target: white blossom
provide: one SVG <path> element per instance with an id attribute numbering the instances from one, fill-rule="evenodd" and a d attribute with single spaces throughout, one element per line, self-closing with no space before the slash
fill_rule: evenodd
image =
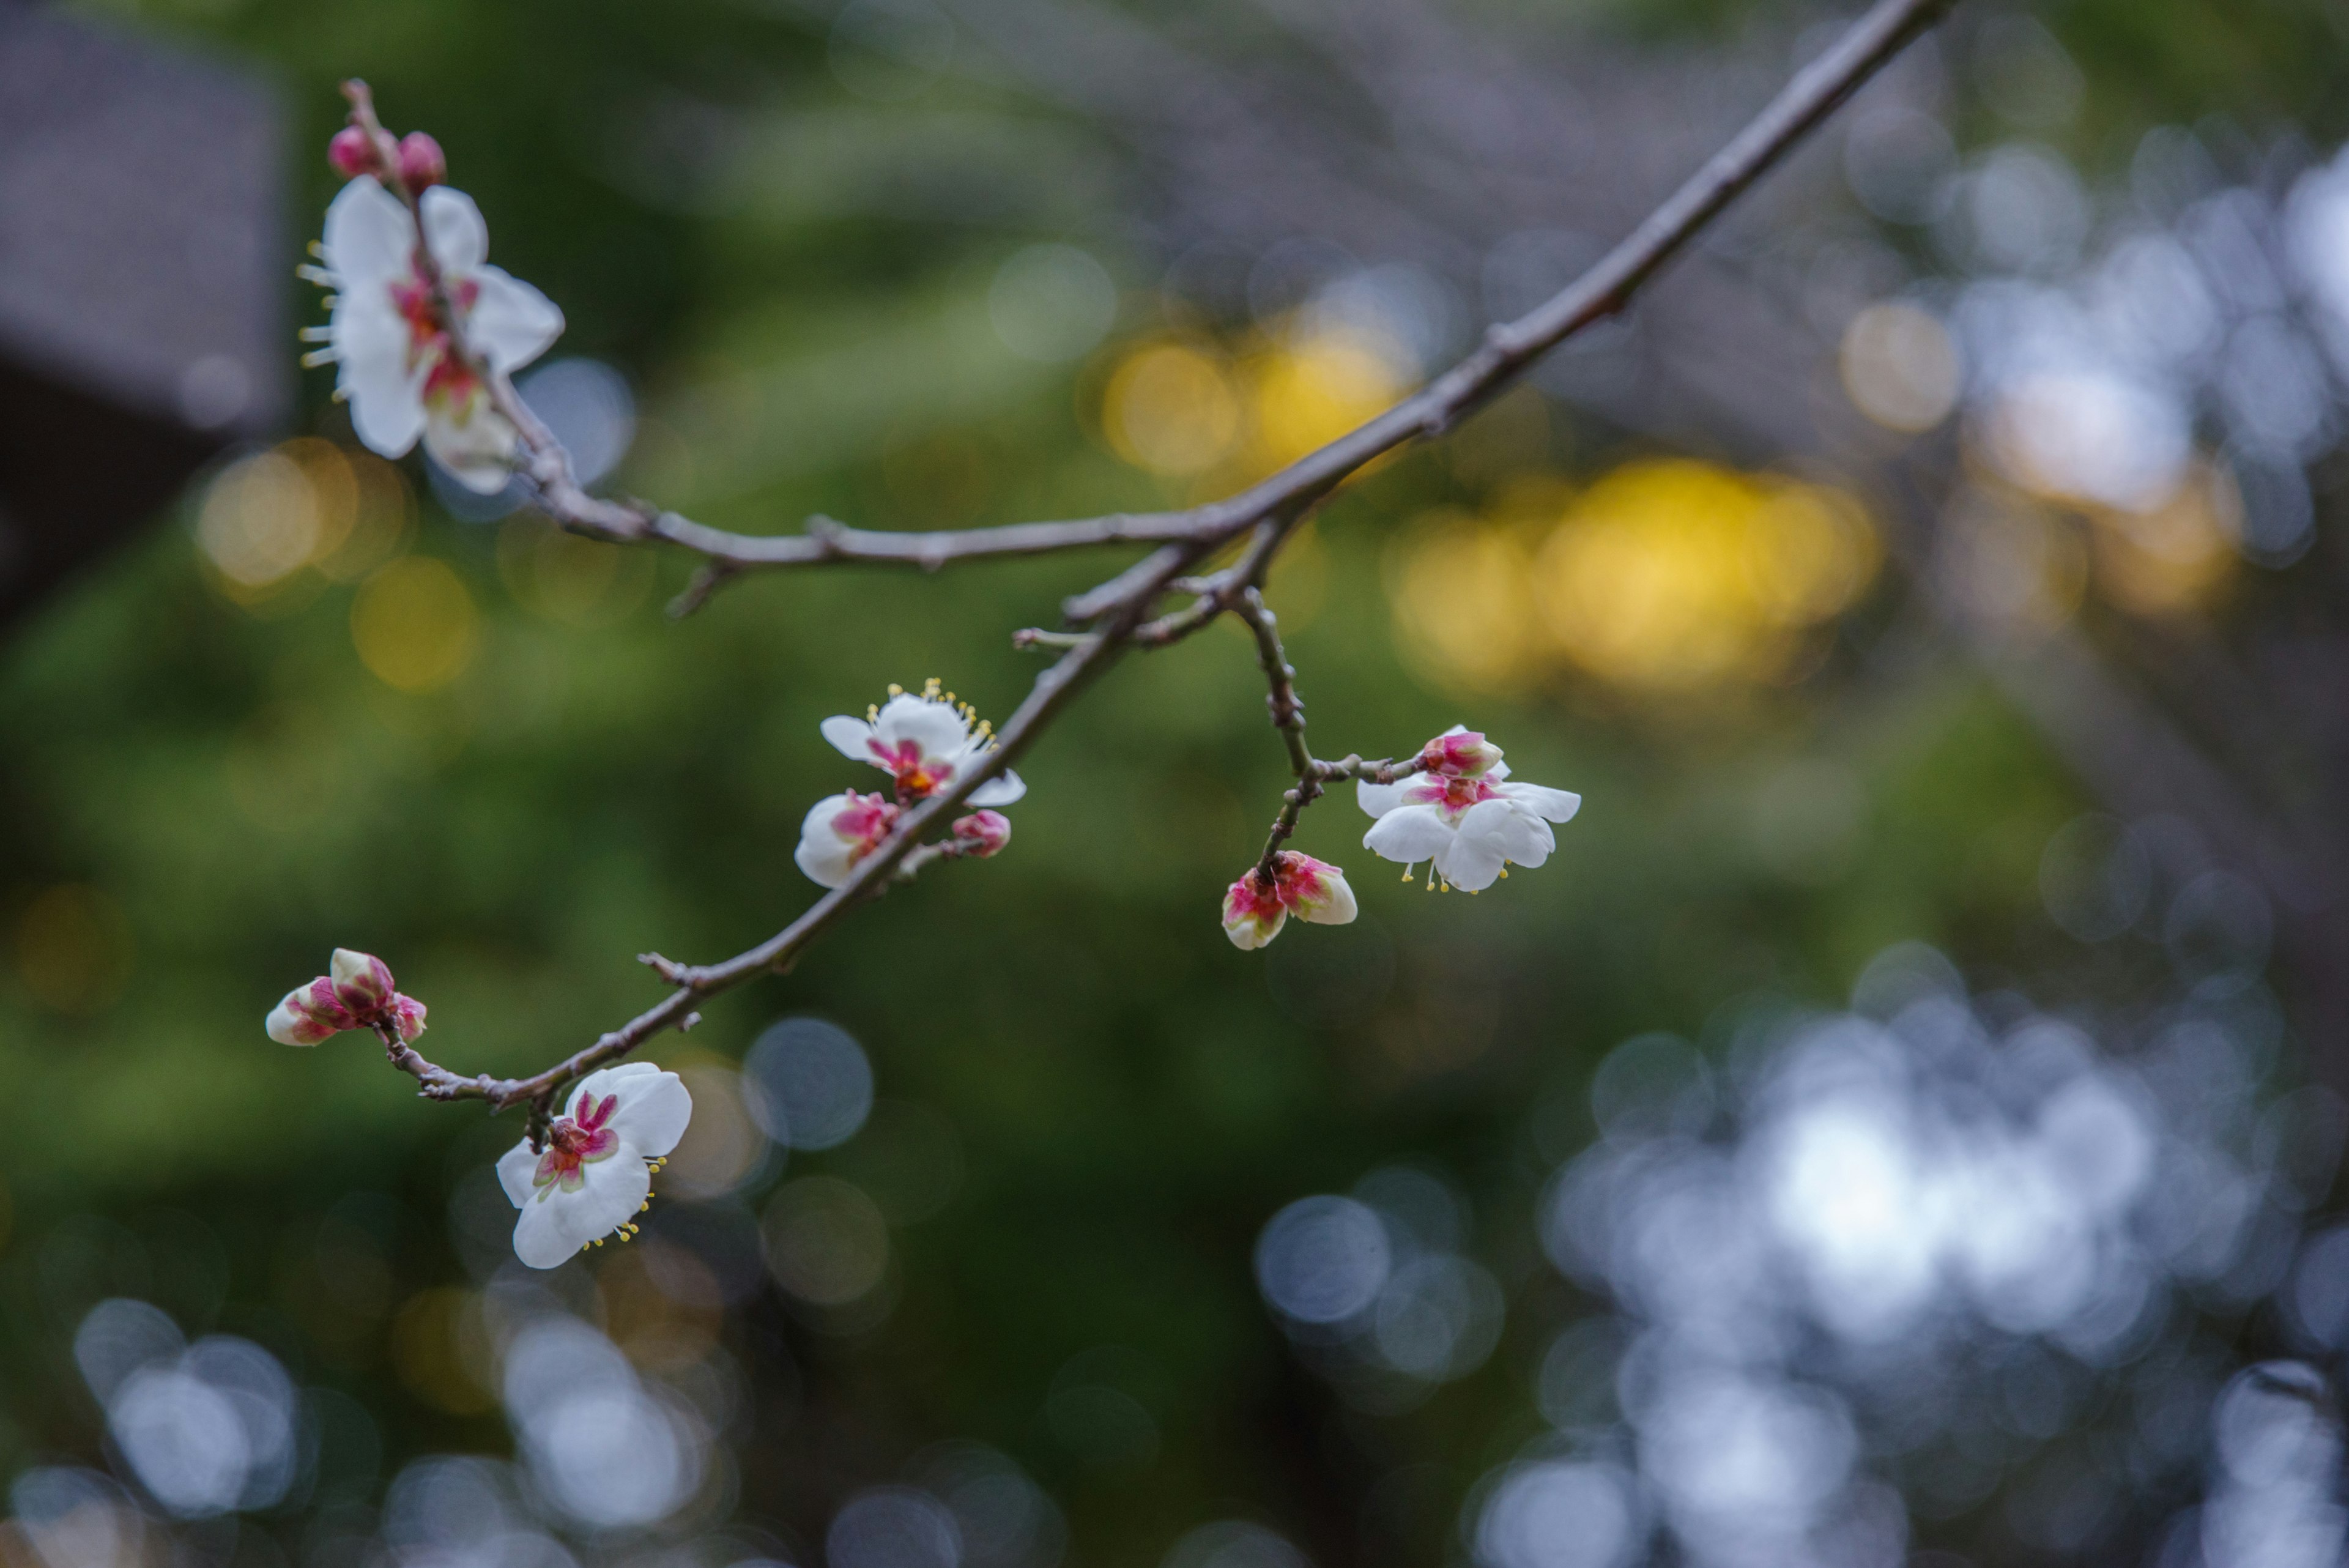
<path id="1" fill-rule="evenodd" d="M 1432 861 L 1434 878 L 1472 893 L 1492 886 L 1512 863 L 1530 868 L 1541 866 L 1556 846 L 1551 825 L 1569 821 L 1581 805 L 1578 794 L 1511 781 L 1500 750 L 1485 742 L 1483 735 L 1457 726 L 1429 743 L 1421 755 L 1427 771 L 1396 784 L 1358 783 L 1358 801 L 1375 822 L 1363 839 L 1365 847 L 1408 868 L 1420 861 Z"/>
<path id="2" fill-rule="evenodd" d="M 504 1190 L 521 1211 L 513 1238 L 516 1255 L 532 1268 L 554 1268 L 609 1234 L 633 1235 L 633 1218 L 648 1203 L 653 1172 L 680 1140 L 691 1116 L 691 1097 L 678 1075 L 648 1063 L 628 1063 L 591 1073 L 574 1086 L 562 1116 L 554 1121 L 540 1151 L 524 1140 L 500 1160 L 496 1169 Z"/>
<path id="3" fill-rule="evenodd" d="M 481 361 L 477 367 L 460 356 L 436 317 L 432 289 L 419 266 L 419 228 L 408 207 L 370 175 L 347 182 L 328 209 L 320 253 L 324 266 L 308 274 L 336 291 L 324 348 L 313 358 L 337 363 L 337 395 L 348 400 L 355 431 L 368 448 L 389 458 L 405 454 L 420 437 L 431 456 L 468 488 L 492 493 L 506 483 L 517 437 L 513 426 L 492 408 L 481 370 L 505 374 L 536 358 L 563 331 L 561 311 L 538 290 L 486 263 L 487 227 L 472 199 L 442 184 L 430 187 L 419 199 L 424 240 L 462 339 Z"/>
<path id="4" fill-rule="evenodd" d="M 862 719 L 840 714 L 822 722 L 821 732 L 842 754 L 890 773 L 901 802 L 917 801 L 951 784 L 959 774 L 976 765 L 995 742 L 990 726 L 950 693 L 941 693 L 935 679 L 918 695 L 893 686 L 890 700 Z M 1025 795 L 1025 784 L 1015 773 L 1008 771 L 972 792 L 967 804 L 981 807 L 1009 805 Z"/>

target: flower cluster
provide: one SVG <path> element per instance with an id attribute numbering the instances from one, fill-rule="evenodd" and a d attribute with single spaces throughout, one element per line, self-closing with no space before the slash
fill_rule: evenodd
<path id="1" fill-rule="evenodd" d="M 823 722 L 820 732 L 843 754 L 891 774 L 891 794 L 848 792 L 819 801 L 804 817 L 795 862 L 811 879 L 826 888 L 837 887 L 889 836 L 903 812 L 943 789 L 975 767 L 995 743 L 991 726 L 933 679 L 916 694 L 892 684 L 887 702 L 869 709 L 865 719 L 838 714 Z M 955 820 L 940 850 L 949 856 L 983 858 L 999 852 L 1009 842 L 1010 824 L 996 810 L 980 809 Z M 1025 784 L 1009 769 L 974 790 L 968 804 L 983 808 L 1010 805 L 1025 795 Z"/>
<path id="2" fill-rule="evenodd" d="M 390 1028 L 402 1042 L 413 1042 L 426 1028 L 426 1006 L 397 992 L 390 971 L 378 958 L 351 950 L 336 949 L 332 954 L 329 972 L 287 993 L 264 1022 L 269 1038 L 287 1045 L 314 1046 L 343 1030 Z"/>
<path id="3" fill-rule="evenodd" d="M 615 1235 L 625 1241 L 637 1232 L 633 1218 L 648 1207 L 653 1176 L 680 1140 L 691 1117 L 691 1098 L 678 1075 L 648 1063 L 627 1063 L 589 1074 L 577 1084 L 538 1148 L 526 1138 L 499 1160 L 496 1172 L 506 1194 L 520 1211 L 512 1243 L 522 1262 L 537 1269 L 555 1268 L 587 1246 Z"/>
<path id="4" fill-rule="evenodd" d="M 535 1146 L 527 1138 L 501 1159 L 496 1169 L 504 1190 L 520 1210 L 513 1244 L 523 1262 L 549 1269 L 609 1235 L 635 1235 L 634 1216 L 649 1205 L 652 1174 L 678 1144 L 691 1116 L 691 1098 L 678 1075 L 645 1063 L 629 1063 L 589 1074 L 575 1085 L 560 1117 L 552 1122 Z M 269 1037 L 287 1044 L 314 1045 L 343 1029 L 389 1029 L 405 1044 L 425 1031 L 425 1005 L 397 992 L 388 967 L 371 955 L 337 948 L 328 973 L 289 993 L 265 1021 Z"/>
<path id="5" fill-rule="evenodd" d="M 1556 848 L 1552 826 L 1572 819 L 1580 805 L 1579 794 L 1512 781 L 1501 750 L 1481 733 L 1458 725 L 1427 742 L 1416 758 L 1417 771 L 1396 784 L 1358 780 L 1357 801 L 1374 820 L 1363 846 L 1383 858 L 1403 864 L 1405 881 L 1417 862 L 1432 863 L 1427 886 L 1478 892 L 1506 876 L 1509 864 L 1537 868 Z M 1262 867 L 1253 868 L 1227 889 L 1223 907 L 1223 928 L 1236 946 L 1250 950 L 1273 940 L 1292 911 L 1315 923 L 1343 924 L 1355 919 L 1357 905 L 1340 868 L 1294 851 L 1279 851 Z"/>
<path id="6" fill-rule="evenodd" d="M 329 206 L 317 265 L 303 274 L 332 290 L 329 324 L 304 335 L 326 344 L 305 362 L 337 364 L 337 398 L 348 400 L 355 432 L 367 446 L 388 458 L 404 455 L 421 439 L 432 458 L 467 487 L 487 494 L 508 481 L 518 437 L 513 424 L 492 406 L 490 380 L 535 360 L 564 328 L 562 312 L 540 291 L 487 263 L 487 226 L 472 199 L 443 184 L 446 162 L 432 138 L 416 132 L 398 143 L 353 125 L 337 133 L 329 149 L 330 162 L 351 178 Z"/>

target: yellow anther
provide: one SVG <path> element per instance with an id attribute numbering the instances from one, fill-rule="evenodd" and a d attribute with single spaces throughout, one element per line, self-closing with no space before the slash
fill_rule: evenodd
<path id="1" fill-rule="evenodd" d="M 1410 867 L 1408 865 L 1402 876 L 1402 881 L 1408 884 L 1413 880 Z"/>
<path id="2" fill-rule="evenodd" d="M 1509 874 L 1506 866 L 1500 870 L 1499 875 L 1502 879 L 1506 879 Z"/>
<path id="3" fill-rule="evenodd" d="M 903 686 L 897 683 L 890 682 L 886 689 L 888 694 L 893 698 L 903 694 L 905 690 Z"/>

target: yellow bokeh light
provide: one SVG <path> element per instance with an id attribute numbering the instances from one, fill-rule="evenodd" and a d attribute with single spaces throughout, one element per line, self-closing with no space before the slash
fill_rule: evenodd
<path id="1" fill-rule="evenodd" d="M 1517 531 L 1481 521 L 1460 511 L 1445 510 L 1426 514 L 1397 537 L 1389 553 L 1386 576 L 1399 641 L 1405 657 L 1442 686 L 1483 692 L 1505 686 L 1525 668 L 1534 642 L 1535 617 L 1527 585 L 1529 560 Z"/>
<path id="2" fill-rule="evenodd" d="M 421 556 L 396 560 L 367 579 L 355 598 L 351 614 L 351 632 L 356 649 L 367 668 L 388 685 L 402 692 L 421 693 L 443 688 L 463 671 L 474 657 L 480 632 L 478 613 L 462 581 L 446 563 Z"/>
<path id="3" fill-rule="evenodd" d="M 1556 646 L 1583 670 L 1621 684 L 1652 690 L 1691 690 L 1729 679 L 1766 680 L 1777 674 L 1799 643 L 1789 635 L 1847 608 L 1872 578 L 1879 560 L 1874 532 L 1856 503 L 1840 493 L 1777 478 L 1751 477 L 1708 463 L 1679 460 L 1633 462 L 1604 477 L 1570 504 L 1539 552 L 1532 574 L 1536 601 Z"/>
<path id="4" fill-rule="evenodd" d="M 127 985 L 132 967 L 132 946 L 128 921 L 113 900 L 91 887 L 70 884 L 52 888 L 36 897 L 19 916 L 16 925 L 16 953 L 20 977 L 37 1001 L 57 1012 L 77 1015 L 95 1014 L 115 1002 Z"/>
<path id="5" fill-rule="evenodd" d="M 299 437 L 281 444 L 275 452 L 297 467 L 308 486 L 316 526 L 306 564 L 316 565 L 333 556 L 347 543 L 357 523 L 360 507 L 359 480 L 347 453 L 335 443 L 316 437 Z"/>
<path id="6" fill-rule="evenodd" d="M 1168 476 L 1195 475 L 1223 461 L 1235 450 L 1241 433 L 1242 410 L 1223 363 L 1205 350 L 1183 344 L 1162 343 L 1142 348 L 1127 357 L 1111 375 L 1103 395 L 1102 432 L 1121 459 L 1152 472 Z"/>
<path id="7" fill-rule="evenodd" d="M 1886 303 L 1868 307 L 1855 315 L 1841 340 L 1838 360 L 1843 385 L 1854 406 L 1865 416 L 1886 428 L 1908 433 L 1921 432 L 1940 423 L 1954 409 L 1961 385 L 1961 361 L 1949 332 L 1929 313 L 1909 304 Z"/>
<path id="8" fill-rule="evenodd" d="M 1257 468 L 1270 472 L 1350 432 L 1392 404 L 1406 388 L 1394 354 L 1379 340 L 1330 330 L 1275 348 L 1253 365 L 1252 395 L 1254 434 L 1251 456 Z"/>
<path id="9" fill-rule="evenodd" d="M 317 498 L 301 463 L 278 452 L 267 452 L 243 458 L 222 469 L 207 486 L 194 528 L 200 547 L 233 595 L 246 598 L 273 587 L 307 563 L 316 548 L 321 531 Z"/>
<path id="10" fill-rule="evenodd" d="M 1766 487 L 1747 531 L 1745 555 L 1749 585 L 1765 620 L 1788 628 L 1815 625 L 1847 609 L 1867 588 L 1881 565 L 1880 545 L 1864 511 L 1849 494 L 1820 486 L 1787 483 Z"/>
<path id="11" fill-rule="evenodd" d="M 352 507 L 348 527 L 337 535 L 322 537 L 314 562 L 316 570 L 332 582 L 358 582 L 406 549 L 414 522 L 413 498 L 406 477 L 397 465 L 364 450 L 344 450 L 339 454 L 352 483 Z"/>

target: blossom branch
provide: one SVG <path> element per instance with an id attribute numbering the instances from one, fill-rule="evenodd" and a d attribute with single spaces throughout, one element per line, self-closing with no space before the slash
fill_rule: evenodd
<path id="1" fill-rule="evenodd" d="M 516 432 L 512 462 L 535 489 L 534 504 L 558 524 L 592 536 L 625 543 L 664 543 L 702 556 L 704 566 L 676 608 L 690 610 L 732 577 L 757 570 L 856 561 L 937 568 L 956 561 L 1143 542 L 1158 548 L 1061 607 L 1072 632 L 1020 632 L 1018 645 L 1060 649 L 992 745 L 940 788 L 903 809 L 847 876 L 781 931 L 734 957 L 706 966 L 647 958 L 671 992 L 657 1003 L 555 1064 L 524 1078 L 464 1077 L 425 1061 L 398 1031 L 383 1035 L 392 1064 L 418 1079 L 426 1098 L 533 1106 L 533 1144 L 557 1092 L 667 1029 L 690 1027 L 703 1001 L 763 975 L 782 971 L 853 907 L 948 851 L 923 837 L 1013 763 L 1080 693 L 1130 649 L 1168 646 L 1228 610 L 1249 621 L 1268 678 L 1269 706 L 1297 777 L 1256 877 L 1278 860 L 1302 878 L 1285 888 L 1283 905 L 1320 919 L 1351 919 L 1352 900 L 1334 869 L 1278 849 L 1306 805 L 1339 778 L 1388 786 L 1422 771 L 1437 774 L 1438 793 L 1514 803 L 1492 842 L 1438 839 L 1411 823 L 1382 848 L 1379 834 L 1411 812 L 1382 816 L 1366 844 L 1394 859 L 1429 858 L 1464 888 L 1547 854 L 1546 822 L 1566 821 L 1579 797 L 1510 783 L 1483 738 L 1456 732 L 1405 762 L 1316 761 L 1304 745 L 1301 706 L 1260 588 L 1264 573 L 1300 522 L 1350 477 L 1386 452 L 1447 431 L 1576 331 L 1625 308 L 1640 288 L 1912 37 L 1940 17 L 1953 0 L 1878 0 L 1840 40 L 1798 73 L 1751 123 L 1580 279 L 1523 317 L 1491 327 L 1475 351 L 1409 398 L 1236 496 L 1188 510 L 926 533 L 859 531 L 818 516 L 798 535 L 749 535 L 719 530 L 648 505 L 593 496 L 578 483 L 566 451 L 513 389 L 507 370 L 473 343 L 424 234 L 419 182 L 409 181 L 362 84 L 349 84 L 354 133 L 418 223 L 417 265 L 448 354 L 481 380 L 491 406 Z M 1184 575 L 1250 530 L 1256 535 L 1237 564 L 1200 580 Z M 1152 620 L 1152 609 L 1170 591 L 1194 594 L 1191 605 Z"/>
<path id="2" fill-rule="evenodd" d="M 648 504 L 595 497 L 577 483 L 567 452 L 515 392 L 502 369 L 486 375 L 492 404 L 520 432 L 519 469 L 535 486 L 537 506 L 560 524 L 592 536 L 623 543 L 665 543 L 702 556 L 708 566 L 673 608 L 689 611 L 732 577 L 752 571 L 849 562 L 895 564 L 934 570 L 952 562 L 1137 543 L 1164 545 L 1135 567 L 1063 605 L 1067 619 L 1081 626 L 1112 616 L 1144 589 L 1257 524 L 1273 524 L 1274 543 L 1341 483 L 1374 459 L 1412 441 L 1442 434 L 1507 386 L 1535 361 L 1575 332 L 1623 309 L 1644 285 L 1917 34 L 1936 21 L 1954 0 L 1879 0 L 1836 44 L 1801 70 L 1753 121 L 1600 261 L 1560 294 L 1515 321 L 1493 326 L 1475 351 L 1417 393 L 1237 496 L 1188 510 L 918 533 L 860 530 L 818 515 L 798 535 L 756 535 L 720 530 Z M 352 83 L 353 119 L 385 142 L 363 84 Z M 459 337 L 444 297 L 442 326 Z"/>

